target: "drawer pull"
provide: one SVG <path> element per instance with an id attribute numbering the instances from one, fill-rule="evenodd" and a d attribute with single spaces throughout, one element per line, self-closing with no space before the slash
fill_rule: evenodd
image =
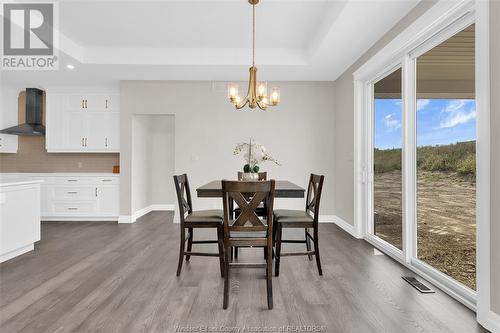
<path id="1" fill-rule="evenodd" d="M 109 179 L 103 179 L 102 182 L 110 182 L 113 180 Z"/>
<path id="2" fill-rule="evenodd" d="M 74 207 L 68 207 L 68 210 L 78 210 L 78 208 Z"/>
<path id="3" fill-rule="evenodd" d="M 79 180 L 73 179 L 69 179 L 66 181 L 71 182 L 76 182 Z"/>
<path id="4" fill-rule="evenodd" d="M 73 191 L 70 191 L 66 193 L 70 194 L 76 194 L 79 192 Z"/>

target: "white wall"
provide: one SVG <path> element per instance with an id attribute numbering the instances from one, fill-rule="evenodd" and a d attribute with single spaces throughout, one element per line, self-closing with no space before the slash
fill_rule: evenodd
<path id="1" fill-rule="evenodd" d="M 135 212 L 151 205 L 151 190 L 150 186 L 151 182 L 151 169 L 152 159 L 151 148 L 152 138 L 150 130 L 151 125 L 150 118 L 145 116 L 135 116 L 132 120 L 132 144 L 131 148 L 132 160 L 132 175 L 131 179 L 132 185 L 131 199 L 132 205 L 131 210 Z"/>
<path id="2" fill-rule="evenodd" d="M 174 199 L 173 190 L 171 185 L 174 172 L 174 116 L 148 115 L 134 115 L 132 118 L 131 153 L 132 157 L 131 198 L 131 211 L 135 212 L 154 204 L 172 204 Z"/>
<path id="3" fill-rule="evenodd" d="M 151 204 L 172 204 L 176 200 L 174 195 L 175 191 L 172 187 L 172 181 L 174 173 L 174 152 L 175 148 L 174 139 L 175 135 L 174 130 L 175 121 L 175 116 L 149 116 L 151 121 L 151 154 L 152 154 L 150 170 L 151 175 L 150 179 L 151 199 Z"/>
<path id="4" fill-rule="evenodd" d="M 354 226 L 354 163 L 353 159 L 354 149 L 354 88 L 353 73 L 374 55 L 412 23 L 426 11 L 435 4 L 435 1 L 422 1 L 385 35 L 376 43 L 347 70 L 335 82 L 335 143 L 334 177 L 336 181 L 334 196 L 335 207 L 334 208 L 335 214 L 350 224 Z"/>
<path id="5" fill-rule="evenodd" d="M 282 167 L 269 164 L 262 165 L 262 170 L 268 171 L 271 179 L 287 179 L 305 187 L 311 172 L 324 174 L 326 178 L 322 200 L 321 214 L 330 215 L 334 213 L 333 205 L 334 123 L 334 84 L 330 82 L 280 82 L 275 84 L 281 87 L 282 102 L 279 107 L 265 111 L 235 110 L 227 100 L 225 89 L 206 81 L 122 81 L 121 86 L 121 133 L 130 133 L 133 114 L 175 115 L 175 172 L 179 174 L 185 172 L 189 175 L 195 209 L 203 209 L 221 207 L 220 199 L 197 199 L 195 189 L 209 181 L 217 179 L 235 179 L 237 170 L 241 170 L 244 162 L 241 156 L 233 156 L 233 149 L 236 144 L 252 137 L 258 142 L 264 144 L 273 155 L 283 163 Z M 132 151 L 134 136 L 122 135 L 120 160 L 121 172 L 121 215 L 131 215 L 131 184 L 137 162 Z M 283 199 L 277 201 L 276 206 L 304 209 L 305 199 Z M 169 185 L 173 191 L 173 181 Z M 177 205 L 176 200 L 170 203 Z"/>

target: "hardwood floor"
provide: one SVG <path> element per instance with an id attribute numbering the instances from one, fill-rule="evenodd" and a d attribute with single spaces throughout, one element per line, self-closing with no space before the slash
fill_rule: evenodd
<path id="1" fill-rule="evenodd" d="M 173 332 L 202 327 L 225 327 L 229 333 L 229 327 L 268 327 L 270 332 L 277 332 L 281 326 L 317 325 L 317 331 L 332 332 L 487 332 L 476 324 L 474 313 L 439 290 L 436 294 L 422 295 L 400 278 L 409 271 L 387 257 L 374 254 L 373 247 L 363 241 L 353 239 L 333 224 L 321 224 L 319 229 L 324 277 L 318 276 L 315 262 L 303 257 L 287 257 L 282 259 L 279 277 L 273 278 L 274 298 L 274 310 L 267 310 L 265 274 L 264 270 L 232 270 L 230 300 L 228 310 L 222 310 L 223 280 L 220 276 L 218 258 L 194 257 L 184 265 L 180 279 L 175 276 L 178 251 L 178 225 L 172 224 L 172 213 L 152 212 L 131 226 L 112 223 L 67 223 L 59 222 L 42 224 L 42 241 L 35 246 L 35 251 L 16 258 L 0 265 L 0 332 Z M 239 260 L 262 261 L 262 250 L 240 249 Z M 216 245 L 200 245 L 207 249 L 216 251 Z M 196 238 L 212 236 L 207 233 Z M 304 233 L 296 231 L 298 236 Z"/>

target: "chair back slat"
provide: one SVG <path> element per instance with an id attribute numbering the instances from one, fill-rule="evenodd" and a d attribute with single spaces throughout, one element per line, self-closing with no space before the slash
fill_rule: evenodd
<path id="1" fill-rule="evenodd" d="M 322 175 L 311 174 L 308 186 L 307 194 L 306 199 L 306 212 L 310 213 L 314 218 L 315 222 L 318 222 L 319 218 L 319 209 L 324 178 L 324 176 Z"/>
<path id="2" fill-rule="evenodd" d="M 186 214 L 192 213 L 192 202 L 189 183 L 188 178 L 186 173 L 181 175 L 174 175 L 173 177 L 179 206 L 179 210 L 180 220 L 182 224 Z"/>
<path id="3" fill-rule="evenodd" d="M 229 235 L 229 232 L 234 231 L 242 232 L 243 231 L 253 232 L 258 231 L 268 231 L 269 234 L 272 229 L 273 207 L 275 184 L 275 180 L 258 182 L 252 181 L 227 181 L 223 180 L 222 185 L 224 213 L 224 223 L 225 235 Z M 241 212 L 234 221 L 230 220 L 231 213 L 229 210 L 229 201 L 233 199 L 241 210 Z M 256 213 L 256 209 L 263 200 L 266 204 L 267 214 L 265 221 L 260 219 Z"/>

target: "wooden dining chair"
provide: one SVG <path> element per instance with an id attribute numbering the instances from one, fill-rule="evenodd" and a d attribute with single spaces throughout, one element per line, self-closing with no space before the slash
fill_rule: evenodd
<path id="1" fill-rule="evenodd" d="M 223 203 L 224 251 L 225 256 L 224 267 L 224 287 L 223 308 L 227 309 L 229 300 L 230 268 L 266 268 L 267 292 L 268 309 L 273 309 L 272 282 L 272 250 L 273 206 L 275 187 L 275 181 L 228 181 L 222 180 Z M 230 247 L 246 246 L 261 247 L 266 248 L 266 263 L 234 263 L 230 262 Z M 266 219 L 259 218 L 254 210 L 262 201 L 266 201 L 267 215 Z M 231 218 L 230 201 L 234 200 L 241 209 L 241 214 L 234 219 Z"/>
<path id="2" fill-rule="evenodd" d="M 256 208 L 256 214 L 260 217 L 266 217 L 267 213 L 267 210 L 263 202 Z M 267 172 L 259 172 L 258 175 L 258 179 L 259 181 L 263 181 L 267 180 Z M 237 260 L 239 253 L 239 249 L 240 248 L 236 247 L 235 248 L 231 250 L 231 258 L 234 256 Z M 241 213 L 241 209 L 237 206 L 234 210 L 234 216 L 236 217 Z M 242 181 L 243 179 L 243 173 L 244 172 L 238 171 L 237 175 L 238 179 L 238 181 Z"/>
<path id="3" fill-rule="evenodd" d="M 322 272 L 320 259 L 319 248 L 318 230 L 319 210 L 322 190 L 324 179 L 324 175 L 319 175 L 311 174 L 310 176 L 307 194 L 305 211 L 295 210 L 286 210 L 282 209 L 274 211 L 275 227 L 275 275 L 279 277 L 280 260 L 282 256 L 307 255 L 311 261 L 313 255 L 315 256 L 318 270 L 320 277 Z M 282 237 L 284 228 L 303 228 L 305 231 L 305 240 L 284 240 Z M 281 250 L 282 243 L 305 243 L 307 252 L 296 252 L 282 253 Z M 314 245 L 314 250 L 311 250 L 311 240 Z M 311 227 L 313 230 L 313 235 L 308 231 Z"/>
<path id="4" fill-rule="evenodd" d="M 223 214 L 222 210 L 207 210 L 193 211 L 189 182 L 186 174 L 173 176 L 175 185 L 179 207 L 180 223 L 180 241 L 179 258 L 177 270 L 177 277 L 181 272 L 184 256 L 188 262 L 191 256 L 202 256 L 219 257 L 221 275 L 223 276 L 224 272 L 223 239 Z M 194 240 L 194 230 L 199 228 L 215 228 L 217 231 L 217 240 Z M 192 244 L 208 244 L 211 243 L 218 243 L 218 253 L 196 252 L 192 252 Z M 186 247 L 186 240 L 187 242 L 187 250 Z"/>

